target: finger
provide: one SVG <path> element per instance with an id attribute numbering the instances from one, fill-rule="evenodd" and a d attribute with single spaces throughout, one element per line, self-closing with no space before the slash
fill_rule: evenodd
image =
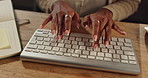
<path id="1" fill-rule="evenodd" d="M 119 28 L 116 24 L 113 24 L 112 29 L 113 29 L 122 35 L 126 35 L 127 33 Z"/>
<path id="2" fill-rule="evenodd" d="M 58 23 L 58 27 L 57 25 L 58 33 L 57 32 L 58 36 L 58 39 L 61 39 L 62 37 L 62 33 L 64 32 L 63 29 L 64 24 L 63 26 L 64 22 L 64 13 L 63 12 L 59 12 L 58 14 L 57 12 L 57 17 L 58 21 L 57 19 Z"/>
<path id="3" fill-rule="evenodd" d="M 45 19 L 43 23 L 40 27 L 41 29 L 44 28 L 47 23 L 52 20 L 52 16 L 53 15 L 49 14 L 48 18 Z"/>
<path id="4" fill-rule="evenodd" d="M 106 26 L 105 31 L 105 35 L 104 44 L 105 46 L 109 45 L 110 38 L 111 34 L 111 26 Z"/>
<path id="5" fill-rule="evenodd" d="M 53 34 L 55 34 L 57 30 L 56 31 L 57 27 L 57 16 L 54 16 L 53 20 L 52 18 L 52 28 L 51 29 Z"/>
<path id="6" fill-rule="evenodd" d="M 91 22 L 90 16 L 88 15 L 84 17 L 83 24 L 85 28 L 88 28 L 90 26 Z"/>
<path id="7" fill-rule="evenodd" d="M 93 33 L 94 42 L 95 41 L 97 41 L 98 35 L 97 37 L 98 33 L 100 22 L 99 20 L 92 20 Z"/>
<path id="8" fill-rule="evenodd" d="M 78 29 L 80 26 L 80 24 L 81 22 L 79 14 L 76 12 L 75 11 L 73 18 L 74 21 L 75 19 L 75 23 Z"/>
<path id="9" fill-rule="evenodd" d="M 69 35 L 71 28 L 72 16 L 68 15 L 65 15 L 65 34 L 68 35 Z"/>

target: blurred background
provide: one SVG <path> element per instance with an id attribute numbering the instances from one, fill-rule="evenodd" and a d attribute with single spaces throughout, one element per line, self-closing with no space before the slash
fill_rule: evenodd
<path id="1" fill-rule="evenodd" d="M 148 1 L 148 0 L 141 0 L 141 2 L 137 11 L 138 12 L 136 12 L 132 15 L 126 19 L 122 20 L 122 21 L 126 22 L 141 23 L 148 24 L 148 14 L 147 16 L 148 12 L 148 3 L 147 5 Z M 15 9 L 26 10 L 31 11 L 42 12 L 39 8 L 36 3 L 36 0 L 12 0 L 13 4 L 13 6 Z"/>

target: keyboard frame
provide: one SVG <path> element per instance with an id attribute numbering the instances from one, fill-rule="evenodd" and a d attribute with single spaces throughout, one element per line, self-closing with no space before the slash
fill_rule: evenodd
<path id="1" fill-rule="evenodd" d="M 138 62 L 138 60 L 134 49 L 134 53 L 136 58 L 137 63 L 136 65 L 130 64 L 119 63 L 113 62 L 108 62 L 103 60 L 103 61 L 98 60 L 86 59 L 80 58 L 68 57 L 64 56 L 60 56 L 49 54 L 35 53 L 31 52 L 27 52 L 25 51 L 26 47 L 25 47 L 20 56 L 21 60 L 24 61 L 38 62 L 43 63 L 53 64 L 67 66 L 80 68 L 89 69 L 100 70 L 114 72 L 123 73 L 137 75 L 140 73 L 140 68 Z M 28 46 L 31 40 L 37 31 L 37 30 L 41 30 L 42 29 L 37 29 L 31 38 L 26 46 Z M 48 29 L 44 29 L 42 30 L 46 30 Z M 80 32 L 79 34 L 81 35 Z"/>

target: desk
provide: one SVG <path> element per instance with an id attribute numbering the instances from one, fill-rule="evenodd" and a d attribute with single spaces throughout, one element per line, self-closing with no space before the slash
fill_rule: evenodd
<path id="1" fill-rule="evenodd" d="M 136 76 L 129 75 L 116 73 L 107 72 L 91 70 L 75 68 L 60 66 L 56 65 L 44 64 L 28 62 L 22 62 L 20 59 L 19 55 L 4 59 L 0 60 L 0 78 L 146 78 L 148 75 L 148 34 L 145 34 L 145 32 L 143 28 L 143 25 L 139 26 L 139 24 L 129 23 L 120 22 L 116 22 L 120 27 L 128 33 L 128 35 L 124 36 L 120 36 L 119 34 L 114 31 L 112 35 L 115 36 L 120 37 L 124 37 L 131 38 L 133 42 L 139 61 L 141 68 L 141 74 L 140 74 Z M 17 18 L 24 19 L 28 19 L 32 22 L 30 24 L 22 25 L 24 26 L 19 26 L 19 29 L 21 37 L 21 40 L 22 42 L 24 48 L 30 38 L 34 32 L 43 21 L 47 16 L 48 18 L 48 14 L 32 12 L 19 10 L 15 10 L 17 17 Z M 73 28 L 72 31 L 74 32 L 77 30 Z M 87 33 L 84 31 L 85 32 L 80 31 L 77 32 Z M 81 26 L 80 30 L 84 29 Z"/>

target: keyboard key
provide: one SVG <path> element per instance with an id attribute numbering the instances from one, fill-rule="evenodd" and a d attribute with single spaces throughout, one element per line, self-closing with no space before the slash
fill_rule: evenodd
<path id="1" fill-rule="evenodd" d="M 128 60 L 121 60 L 122 63 L 128 63 Z"/>
<path id="2" fill-rule="evenodd" d="M 94 48 L 92 47 L 87 47 L 88 52 L 89 51 L 93 51 Z"/>
<path id="3" fill-rule="evenodd" d="M 50 42 L 44 42 L 45 47 L 46 46 L 49 46 L 50 44 Z"/>
<path id="4" fill-rule="evenodd" d="M 113 37 L 110 39 L 113 41 L 117 41 L 117 38 Z"/>
<path id="5" fill-rule="evenodd" d="M 51 51 L 47 51 L 49 55 L 50 54 L 55 54 L 57 52 Z"/>
<path id="6" fill-rule="evenodd" d="M 38 37 L 48 37 L 48 34 L 46 34 L 36 33 L 35 36 Z"/>
<path id="7" fill-rule="evenodd" d="M 64 47 L 64 43 L 58 43 L 58 47 Z"/>
<path id="8" fill-rule="evenodd" d="M 64 53 L 64 56 L 71 56 L 71 53 Z"/>
<path id="9" fill-rule="evenodd" d="M 56 52 L 56 55 L 63 55 L 63 52 Z"/>
<path id="10" fill-rule="evenodd" d="M 68 40 L 68 36 L 63 36 L 62 39 L 67 40 Z"/>
<path id="11" fill-rule="evenodd" d="M 88 42 L 87 43 L 86 41 L 85 46 L 90 47 L 92 46 L 92 43 Z"/>
<path id="12" fill-rule="evenodd" d="M 82 46 L 84 46 L 84 42 L 79 42 L 78 44 Z"/>
<path id="13" fill-rule="evenodd" d="M 71 40 L 65 40 L 64 43 L 70 44 L 71 42 Z"/>
<path id="14" fill-rule="evenodd" d="M 37 45 L 42 45 L 43 43 L 43 41 L 37 41 Z"/>
<path id="15" fill-rule="evenodd" d="M 45 49 L 47 51 L 49 51 L 53 48 L 50 46 L 46 46 Z"/>
<path id="16" fill-rule="evenodd" d="M 120 62 L 120 60 L 118 59 L 113 59 L 113 62 Z"/>
<path id="17" fill-rule="evenodd" d="M 84 50 L 87 48 L 84 46 L 80 46 L 79 49 Z"/>
<path id="18" fill-rule="evenodd" d="M 129 60 L 136 60 L 135 56 L 128 56 Z"/>
<path id="19" fill-rule="evenodd" d="M 118 54 L 113 54 L 113 58 L 115 58 L 120 59 L 120 55 Z"/>
<path id="20" fill-rule="evenodd" d="M 132 47 L 132 44 L 130 43 L 124 43 L 124 46 L 128 47 Z"/>
<path id="21" fill-rule="evenodd" d="M 40 51 L 37 49 L 36 49 L 31 50 L 35 53 L 39 53 Z"/>
<path id="22" fill-rule="evenodd" d="M 119 49 L 120 51 L 120 46 L 114 46 L 114 49 Z"/>
<path id="23" fill-rule="evenodd" d="M 87 55 L 80 55 L 81 58 L 87 58 Z"/>
<path id="24" fill-rule="evenodd" d="M 36 40 L 32 40 L 31 39 L 30 44 L 34 44 L 35 45 L 36 44 Z"/>
<path id="25" fill-rule="evenodd" d="M 121 50 L 116 50 L 117 54 L 123 54 L 123 51 Z"/>
<path id="26" fill-rule="evenodd" d="M 26 48 L 25 51 L 27 52 L 31 52 L 33 50 L 31 49 Z"/>
<path id="27" fill-rule="evenodd" d="M 50 40 L 50 38 L 44 38 L 44 41 L 49 42 Z"/>
<path id="28" fill-rule="evenodd" d="M 102 47 L 101 52 L 108 52 L 108 49 L 103 48 Z"/>
<path id="29" fill-rule="evenodd" d="M 123 43 L 121 42 L 117 42 L 118 47 L 119 46 L 123 46 Z"/>
<path id="30" fill-rule="evenodd" d="M 90 56 L 89 54 L 88 58 L 91 59 L 95 59 L 95 56 Z"/>
<path id="31" fill-rule="evenodd" d="M 129 61 L 130 64 L 137 64 L 137 62 L 135 61 Z"/>
<path id="32" fill-rule="evenodd" d="M 124 38 L 118 38 L 119 43 L 120 42 L 124 42 Z"/>
<path id="33" fill-rule="evenodd" d="M 90 51 L 90 55 L 95 56 L 97 55 L 97 52 L 93 51 Z"/>
<path id="34" fill-rule="evenodd" d="M 38 48 L 40 50 L 44 50 L 45 47 L 41 45 L 39 45 Z"/>
<path id="35" fill-rule="evenodd" d="M 94 51 L 101 51 L 101 49 L 100 48 L 94 48 Z M 92 47 L 93 48 L 93 47 Z M 92 50 L 93 50 L 93 49 Z"/>
<path id="36" fill-rule="evenodd" d="M 104 58 L 104 61 L 107 61 L 111 62 L 112 61 L 111 58 Z"/>
<path id="37" fill-rule="evenodd" d="M 76 41 L 72 41 L 72 43 L 73 45 L 77 45 L 78 42 Z"/>
<path id="38" fill-rule="evenodd" d="M 127 55 L 135 55 L 134 52 L 130 51 L 124 51 L 124 54 Z"/>
<path id="39" fill-rule="evenodd" d="M 58 51 L 63 52 L 67 52 L 67 49 L 65 48 L 60 48 L 60 50 Z"/>
<path id="40" fill-rule="evenodd" d="M 98 56 L 100 56 L 104 57 L 104 53 L 100 52 L 98 52 Z"/>
<path id="41" fill-rule="evenodd" d="M 111 46 L 112 45 L 116 45 L 116 42 L 112 41 L 110 41 Z"/>
<path id="42" fill-rule="evenodd" d="M 89 51 L 83 51 L 83 53 L 81 54 L 88 55 L 89 55 Z"/>
<path id="43" fill-rule="evenodd" d="M 43 50 L 40 50 L 40 53 L 45 54 L 47 54 L 47 51 Z"/>
<path id="44" fill-rule="evenodd" d="M 87 38 L 83 38 L 82 41 L 84 42 L 88 42 L 88 39 Z"/>
<path id="45" fill-rule="evenodd" d="M 133 51 L 133 48 L 129 47 L 122 47 L 121 46 L 122 50 Z"/>
<path id="46" fill-rule="evenodd" d="M 77 54 L 73 53 L 72 56 L 75 57 L 79 57 L 79 54 Z"/>
<path id="47" fill-rule="evenodd" d="M 49 45 L 53 46 L 57 46 L 57 43 L 52 43 Z"/>
<path id="48" fill-rule="evenodd" d="M 37 45 L 33 45 L 29 44 L 27 47 L 27 48 L 32 49 L 36 49 L 37 47 Z"/>
<path id="49" fill-rule="evenodd" d="M 65 48 L 71 48 L 72 45 L 70 44 L 65 44 Z"/>
<path id="50" fill-rule="evenodd" d="M 97 56 L 96 59 L 99 60 L 103 60 L 103 57 L 101 57 Z"/>
<path id="51" fill-rule="evenodd" d="M 80 54 L 81 54 L 82 50 L 75 50 L 75 52 L 73 53 Z"/>
<path id="52" fill-rule="evenodd" d="M 81 38 L 77 37 L 76 40 L 77 41 L 81 41 Z"/>
<path id="53" fill-rule="evenodd" d="M 70 53 L 74 53 L 74 49 L 68 49 L 68 51 L 66 52 Z"/>
<path id="54" fill-rule="evenodd" d="M 127 55 L 121 55 L 121 59 L 126 59 L 124 60 L 128 59 Z"/>
<path id="55" fill-rule="evenodd" d="M 73 50 L 74 49 L 78 49 L 79 46 L 77 45 L 72 45 Z"/>
<path id="56" fill-rule="evenodd" d="M 113 46 L 112 45 L 108 45 L 107 48 L 109 49 L 113 49 Z"/>
<path id="57" fill-rule="evenodd" d="M 75 37 L 69 37 L 69 40 L 75 40 Z"/>
<path id="58" fill-rule="evenodd" d="M 52 50 L 55 51 L 59 51 L 59 47 L 53 47 Z"/>
<path id="59" fill-rule="evenodd" d="M 109 49 L 109 53 L 114 53 L 115 55 L 115 50 L 113 49 Z"/>
<path id="60" fill-rule="evenodd" d="M 112 58 L 112 54 L 108 53 L 105 53 L 105 57 L 107 57 Z"/>
<path id="61" fill-rule="evenodd" d="M 129 39 L 125 39 L 125 42 L 130 43 L 131 43 L 131 40 Z"/>

